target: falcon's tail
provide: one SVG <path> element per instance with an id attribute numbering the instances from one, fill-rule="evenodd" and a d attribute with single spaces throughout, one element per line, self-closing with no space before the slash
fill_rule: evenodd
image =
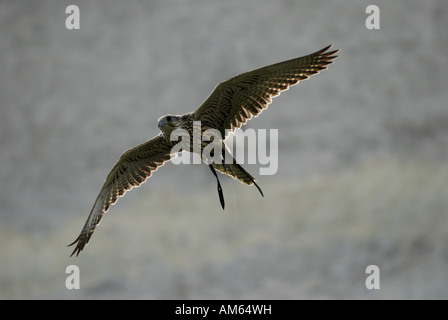
<path id="1" fill-rule="evenodd" d="M 237 163 L 235 159 L 232 156 L 232 163 L 226 163 L 220 164 L 214 163 L 212 164 L 215 169 L 221 173 L 230 176 L 235 179 L 239 181 L 248 185 L 254 184 L 257 188 L 262 196 L 265 197 L 262 191 L 255 181 L 255 178 L 250 175 L 245 169 L 241 167 L 241 165 Z M 227 156 L 229 156 L 226 151 Z"/>

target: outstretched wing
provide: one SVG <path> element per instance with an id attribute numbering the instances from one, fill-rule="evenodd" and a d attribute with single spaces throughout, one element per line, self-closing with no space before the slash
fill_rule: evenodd
<path id="1" fill-rule="evenodd" d="M 195 120 L 200 120 L 202 125 L 209 126 L 218 129 L 224 138 L 226 134 L 226 129 L 234 130 L 240 127 L 250 119 L 256 116 L 266 109 L 271 102 L 273 97 L 278 95 L 283 91 L 314 74 L 322 70 L 326 69 L 326 65 L 330 64 L 336 56 L 334 55 L 338 50 L 328 52 L 330 45 L 321 50 L 309 55 L 271 65 L 242 74 L 228 80 L 219 84 L 211 94 L 195 112 L 193 116 Z"/>
<path id="2" fill-rule="evenodd" d="M 108 175 L 101 189 L 88 218 L 79 236 L 70 246 L 77 243 L 76 247 L 71 255 L 80 253 L 88 242 L 95 228 L 99 223 L 103 215 L 109 208 L 114 203 L 129 190 L 140 185 L 155 171 L 173 156 L 171 153 L 172 146 L 168 144 L 161 134 L 150 140 L 126 151 L 120 158 Z"/>

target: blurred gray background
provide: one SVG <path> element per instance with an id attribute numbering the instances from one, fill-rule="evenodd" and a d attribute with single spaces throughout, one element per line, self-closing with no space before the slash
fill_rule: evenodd
<path id="1" fill-rule="evenodd" d="M 383 299 L 448 298 L 448 62 L 448 7 L 445 1 L 351 1 L 347 0 L 131 1 L 30 1 L 2 0 L 0 8 L 0 299 L 86 298 L 99 299 L 201 299 L 326 299 L 341 298 Z M 220 82 L 245 71 L 314 52 L 331 43 L 340 51 L 340 57 L 325 71 L 283 93 L 260 117 L 249 122 L 245 128 L 279 130 L 279 170 L 275 176 L 259 176 L 258 165 L 245 166 L 257 179 L 266 196 L 262 199 L 255 189 L 221 177 L 227 202 L 226 212 L 220 208 L 214 177 L 205 165 L 165 165 L 142 186 L 126 194 L 106 215 L 86 248 L 78 258 L 68 258 L 73 248 L 65 248 L 79 233 L 106 176 L 123 151 L 158 134 L 157 118 L 168 113 L 180 114 L 194 110 Z M 81 269 L 81 290 L 66 290 L 66 267 L 73 263 Z M 80 7 L 80 30 L 67 30 L 65 8 L 72 3 Z M 367 30 L 365 25 L 367 5 L 376 4 L 380 9 L 380 30 Z M 380 268 L 380 290 L 366 290 L 366 267 L 373 264 Z"/>

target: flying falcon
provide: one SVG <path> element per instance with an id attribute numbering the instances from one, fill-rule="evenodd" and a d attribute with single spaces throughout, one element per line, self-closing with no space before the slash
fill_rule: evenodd
<path id="1" fill-rule="evenodd" d="M 262 195 L 262 191 L 256 183 L 254 178 L 246 171 L 230 156 L 230 163 L 224 160 L 229 154 L 224 143 L 227 134 L 242 126 L 250 119 L 259 115 L 270 104 L 272 99 L 291 86 L 326 68 L 336 57 L 337 50 L 329 51 L 331 45 L 309 55 L 278 63 L 241 74 L 219 84 L 205 101 L 195 111 L 181 115 L 166 115 L 158 119 L 158 126 L 161 132 L 150 140 L 132 148 L 123 153 L 108 175 L 102 187 L 84 226 L 79 236 L 70 246 L 76 244 L 73 254 L 78 255 L 89 241 L 95 228 L 99 223 L 104 213 L 122 196 L 129 190 L 142 184 L 155 171 L 167 161 L 183 150 L 199 153 L 203 161 L 208 164 L 217 181 L 219 198 L 224 210 L 224 199 L 216 170 L 239 181 L 248 185 L 254 184 Z M 204 133 L 207 129 L 213 129 L 221 134 L 219 138 L 212 141 L 220 144 L 222 162 L 217 161 L 211 162 L 202 157 L 202 151 L 209 142 L 199 142 L 200 148 L 193 148 L 195 138 L 192 133 L 197 129 Z M 179 142 L 170 140 L 172 132 L 176 129 L 182 129 L 190 135 L 189 144 L 183 146 L 181 150 L 173 151 L 173 147 Z M 200 123 L 200 128 L 195 128 L 196 123 Z"/>

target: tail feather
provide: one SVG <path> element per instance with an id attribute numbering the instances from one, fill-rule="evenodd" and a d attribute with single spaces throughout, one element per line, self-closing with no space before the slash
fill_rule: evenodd
<path id="1" fill-rule="evenodd" d="M 212 164 L 215 169 L 221 173 L 230 176 L 235 179 L 239 181 L 248 185 L 250 185 L 254 184 L 257 188 L 262 196 L 264 197 L 264 195 L 262 191 L 255 181 L 256 181 L 256 179 L 248 173 L 245 169 L 241 167 L 241 165 L 236 162 L 236 160 L 232 158 L 233 159 L 233 163 L 227 164 L 229 163 L 222 164 L 214 163 Z"/>

